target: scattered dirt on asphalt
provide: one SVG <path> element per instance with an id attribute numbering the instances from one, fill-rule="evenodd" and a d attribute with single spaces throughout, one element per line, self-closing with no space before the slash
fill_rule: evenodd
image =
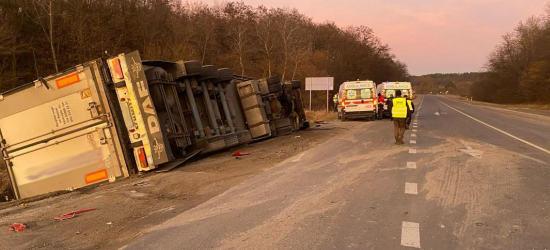
<path id="1" fill-rule="evenodd" d="M 519 158 L 512 153 L 492 145 L 481 143 L 468 143 L 474 148 L 483 152 L 481 159 L 473 157 L 463 151 L 465 146 L 457 139 L 447 139 L 447 143 L 438 146 L 438 151 L 432 159 L 426 160 L 437 166 L 426 175 L 426 181 L 423 187 L 427 199 L 435 201 L 446 210 L 457 209 L 461 207 L 465 208 L 466 214 L 461 223 L 457 223 L 454 232 L 455 236 L 463 238 L 467 233 L 474 231 L 476 222 L 482 221 L 484 217 L 493 217 L 504 212 L 495 204 L 510 202 L 509 197 L 517 197 L 520 180 L 519 168 L 520 164 Z M 507 224 L 497 233 L 505 235 L 508 228 Z"/>
<path id="2" fill-rule="evenodd" d="M 319 111 L 306 111 L 306 116 L 310 122 L 319 121 L 333 121 L 337 120 L 337 113 L 333 112 Z"/>
<path id="3" fill-rule="evenodd" d="M 150 173 L 107 184 L 77 190 L 73 192 L 39 200 L 15 201 L 0 204 L 0 226 L 6 226 L 13 223 L 25 223 L 30 229 L 21 233 L 0 232 L 0 242 L 10 249 L 117 249 L 144 233 L 150 227 L 161 223 L 208 200 L 213 197 L 293 156 L 324 142 L 335 135 L 353 126 L 355 122 L 342 123 L 329 121 L 329 124 L 296 133 L 251 144 L 216 153 L 188 163 L 167 173 Z M 54 221 L 54 217 L 73 211 L 88 208 L 94 208 L 98 210 L 78 215 L 72 219 L 58 222 Z M 237 151 L 248 151 L 251 155 L 237 158 L 230 155 Z"/>

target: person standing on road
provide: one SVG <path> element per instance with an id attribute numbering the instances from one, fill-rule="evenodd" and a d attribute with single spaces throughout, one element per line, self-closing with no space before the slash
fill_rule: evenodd
<path id="1" fill-rule="evenodd" d="M 393 105 L 393 101 L 394 97 L 392 93 L 389 98 L 388 98 L 386 102 L 387 106 L 387 108 L 391 113 Z M 390 120 L 393 121 L 393 117 L 394 116 L 390 115 Z"/>
<path id="2" fill-rule="evenodd" d="M 378 105 L 378 119 L 381 120 L 383 119 L 384 104 L 385 102 L 384 96 L 380 93 L 378 93 L 378 101 L 377 99 Z"/>
<path id="3" fill-rule="evenodd" d="M 409 109 L 406 98 L 401 97 L 401 91 L 397 89 L 396 93 L 396 97 L 392 101 L 393 105 L 391 110 L 393 119 L 394 127 L 394 136 L 396 141 L 395 144 L 398 145 L 404 145 L 403 137 L 405 132 L 406 126 L 406 120 Z"/>
<path id="4" fill-rule="evenodd" d="M 334 112 L 338 112 L 338 93 L 334 95 L 333 98 L 334 108 Z"/>
<path id="5" fill-rule="evenodd" d="M 404 96 L 407 101 L 407 107 L 408 109 L 406 121 L 406 130 L 409 130 L 410 124 L 412 120 L 412 115 L 413 115 L 415 110 L 414 109 L 414 104 L 410 98 L 406 95 Z"/>

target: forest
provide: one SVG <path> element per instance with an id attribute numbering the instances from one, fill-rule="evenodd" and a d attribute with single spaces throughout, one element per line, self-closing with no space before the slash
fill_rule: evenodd
<path id="1" fill-rule="evenodd" d="M 227 2 L 210 6 L 199 3 L 190 3 L 179 0 L 0 0 L 0 92 L 19 85 L 93 59 L 139 49 L 143 59 L 172 60 L 198 60 L 203 63 L 232 68 L 236 73 L 257 78 L 278 75 L 284 80 L 299 79 L 315 76 L 333 76 L 336 84 L 351 79 L 369 79 L 379 82 L 385 79 L 406 79 L 408 74 L 406 65 L 395 58 L 389 47 L 380 40 L 371 29 L 365 26 L 340 27 L 332 22 L 316 23 L 296 9 L 253 7 L 242 2 Z"/>
<path id="2" fill-rule="evenodd" d="M 513 31 L 504 35 L 501 42 L 490 55 L 486 64 L 486 70 L 479 79 L 472 86 L 471 92 L 475 100 L 499 103 L 526 103 L 545 104 L 550 103 L 550 3 L 544 15 L 531 17 L 528 19 L 519 23 Z"/>

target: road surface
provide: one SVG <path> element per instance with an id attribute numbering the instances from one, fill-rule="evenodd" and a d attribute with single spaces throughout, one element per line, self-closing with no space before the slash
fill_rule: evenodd
<path id="1" fill-rule="evenodd" d="M 414 127 L 406 133 L 404 146 L 393 145 L 393 124 L 388 120 L 364 123 L 336 136 L 325 143 L 286 160 L 273 168 L 238 185 L 204 203 L 144 232 L 128 245 L 126 249 L 412 249 L 550 249 L 550 119 L 546 117 L 489 107 L 481 107 L 436 96 L 426 96 L 418 100 Z"/>

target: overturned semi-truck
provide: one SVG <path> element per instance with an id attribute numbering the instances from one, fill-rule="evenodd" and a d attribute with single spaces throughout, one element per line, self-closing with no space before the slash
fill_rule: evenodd
<path id="1" fill-rule="evenodd" d="M 180 165 L 191 157 L 269 137 L 290 133 L 308 127 L 299 90 L 300 81 L 283 83 L 277 78 L 254 80 L 245 76 L 234 75 L 228 68 L 217 69 L 214 65 L 203 65 L 197 61 L 142 61 L 137 51 L 110 58 L 94 60 L 27 84 L 0 94 L 0 149 L 6 165 L 16 198 L 25 198 L 61 190 L 71 190 L 98 183 L 127 177 L 141 171 L 164 171 Z"/>

